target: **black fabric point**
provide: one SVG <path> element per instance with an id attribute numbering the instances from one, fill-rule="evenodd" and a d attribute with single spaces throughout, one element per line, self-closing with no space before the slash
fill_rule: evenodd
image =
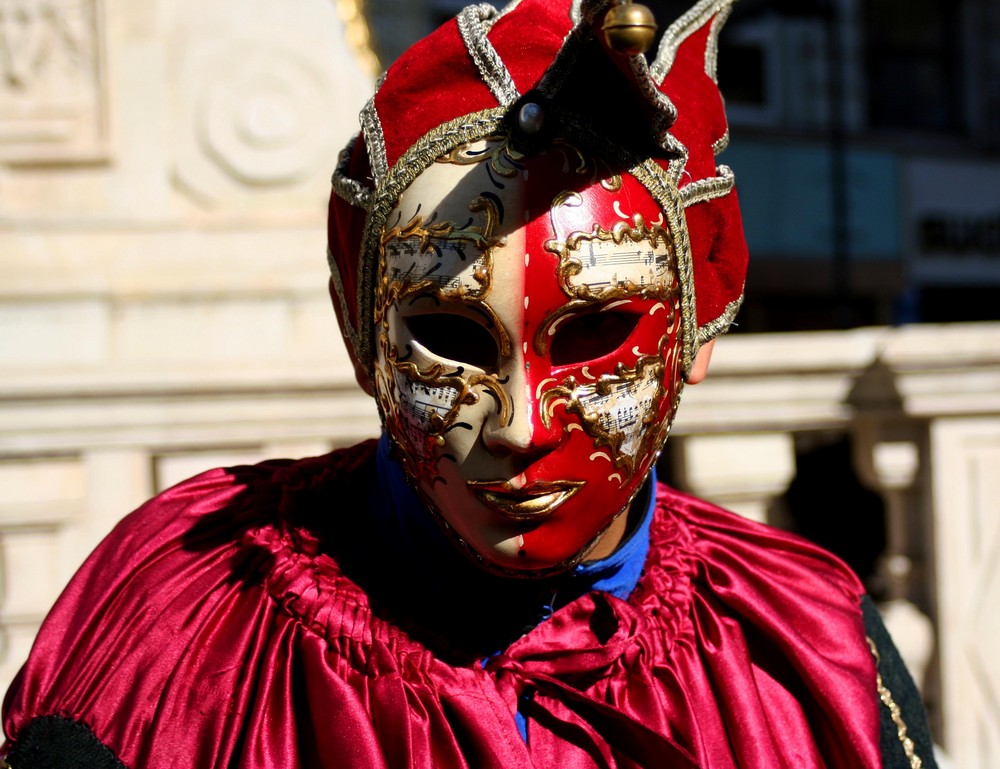
<path id="1" fill-rule="evenodd" d="M 128 769 L 112 751 L 98 739 L 91 729 L 84 724 L 61 716 L 54 715 L 35 718 L 22 732 L 5 759 L 12 769 Z"/>

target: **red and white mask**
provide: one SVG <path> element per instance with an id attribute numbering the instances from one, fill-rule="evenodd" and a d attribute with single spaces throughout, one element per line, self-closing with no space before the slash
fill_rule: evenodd
<path id="1" fill-rule="evenodd" d="M 376 333 L 375 388 L 385 422 L 406 471 L 431 509 L 490 568 L 538 575 L 568 568 L 594 551 L 608 527 L 628 509 L 665 441 L 681 389 L 681 319 L 675 236 L 659 204 L 637 179 L 565 143 L 555 142 L 542 154 L 523 158 L 498 137 L 461 146 L 426 169 L 401 196 L 382 230 L 375 303 Z"/>

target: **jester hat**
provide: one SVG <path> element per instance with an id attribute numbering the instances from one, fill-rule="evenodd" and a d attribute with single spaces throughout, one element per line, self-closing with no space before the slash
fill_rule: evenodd
<path id="1" fill-rule="evenodd" d="M 373 358 L 374 299 L 381 231 L 398 198 L 424 169 L 459 145 L 500 134 L 525 153 L 541 151 L 555 138 L 583 145 L 639 178 L 683 231 L 676 236 L 684 335 L 683 368 L 688 370 L 700 345 L 728 329 L 742 300 L 747 254 L 732 171 L 714 159 L 728 144 L 728 127 L 716 79 L 717 37 L 734 0 L 701 0 L 665 30 L 653 61 L 630 45 L 614 45 L 614 19 L 631 6 L 618 0 L 516 0 L 501 11 L 484 4 L 465 8 L 458 16 L 407 50 L 388 70 L 361 114 L 362 131 L 343 149 L 333 179 L 328 228 L 328 256 L 342 329 L 359 363 L 370 370 Z"/>

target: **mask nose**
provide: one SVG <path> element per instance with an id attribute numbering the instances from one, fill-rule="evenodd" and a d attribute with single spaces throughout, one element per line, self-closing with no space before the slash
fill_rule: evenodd
<path id="1" fill-rule="evenodd" d="M 511 373 L 503 388 L 510 405 L 509 414 L 495 413 L 488 418 L 483 428 L 482 439 L 487 450 L 496 457 L 519 457 L 527 463 L 553 450 L 560 444 L 562 437 L 561 426 L 554 422 L 547 429 L 541 419 L 539 402 L 531 383 L 520 368 L 516 373 Z"/>

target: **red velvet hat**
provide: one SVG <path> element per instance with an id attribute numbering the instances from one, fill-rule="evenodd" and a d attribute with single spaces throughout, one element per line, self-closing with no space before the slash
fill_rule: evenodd
<path id="1" fill-rule="evenodd" d="M 728 328 L 742 301 L 747 255 L 732 171 L 714 159 L 728 144 L 728 128 L 715 74 L 718 33 L 735 0 L 701 0 L 666 29 L 653 62 L 615 34 L 616 23 L 635 7 L 613 0 L 516 0 L 501 12 L 486 5 L 472 6 L 406 51 L 388 70 L 361 115 L 362 132 L 343 150 L 335 173 L 329 213 L 329 262 L 338 298 L 342 328 L 361 364 L 371 367 L 375 284 L 380 230 L 399 196 L 427 166 L 460 144 L 502 133 L 524 152 L 538 151 L 556 137 L 582 144 L 636 176 L 687 229 L 678 255 L 685 329 L 684 356 L 687 370 L 699 346 Z"/>

